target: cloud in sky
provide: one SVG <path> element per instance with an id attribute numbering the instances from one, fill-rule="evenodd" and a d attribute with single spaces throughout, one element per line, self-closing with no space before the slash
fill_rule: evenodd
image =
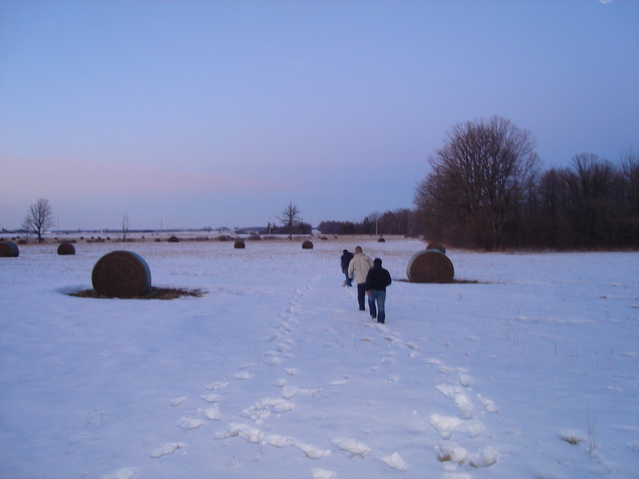
<path id="1" fill-rule="evenodd" d="M 538 142 L 537 151 L 546 165 L 566 165 L 575 153 L 589 152 L 614 160 L 621 151 L 639 145 L 639 2 L 573 2 L 501 1 L 397 2 L 389 0 L 365 2 L 245 1 L 175 2 L 170 1 L 92 2 L 56 0 L 49 2 L 3 2 L 0 15 L 0 227 L 18 228 L 29 205 L 42 196 L 49 199 L 61 221 L 73 228 L 117 227 L 123 213 L 136 217 L 139 227 L 156 227 L 160 215 L 178 227 L 265 224 L 293 200 L 306 220 L 316 225 L 321 220 L 359 220 L 373 211 L 410 207 L 415 184 L 428 173 L 427 160 L 455 123 L 499 115 L 530 131 Z"/>

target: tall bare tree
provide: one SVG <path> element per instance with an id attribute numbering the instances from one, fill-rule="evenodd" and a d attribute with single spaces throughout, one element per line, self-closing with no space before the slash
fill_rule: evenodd
<path id="1" fill-rule="evenodd" d="M 42 244 L 44 232 L 54 224 L 53 219 L 52 207 L 47 199 L 39 199 L 38 201 L 30 206 L 29 211 L 23 223 L 23 229 L 29 233 L 37 235 L 38 242 Z"/>
<path id="2" fill-rule="evenodd" d="M 302 220 L 299 215 L 299 209 L 294 205 L 290 202 L 289 204 L 278 218 L 282 223 L 284 227 L 288 229 L 289 235 L 289 240 L 292 240 L 293 230 Z"/>
<path id="3" fill-rule="evenodd" d="M 414 201 L 419 211 L 426 220 L 430 229 L 426 234 L 434 233 L 454 243 L 470 246 L 481 246 L 489 249 L 498 246 L 503 241 L 504 230 L 510 221 L 515 219 L 527 186 L 535 173 L 538 157 L 534 150 L 534 141 L 528 131 L 520 129 L 508 120 L 495 116 L 490 119 L 457 124 L 448 135 L 444 145 L 429 160 L 433 171 L 418 186 Z"/>
<path id="4" fill-rule="evenodd" d="M 122 217 L 121 227 L 122 229 L 122 241 L 126 243 L 127 236 L 129 232 L 129 221 L 128 214 Z"/>

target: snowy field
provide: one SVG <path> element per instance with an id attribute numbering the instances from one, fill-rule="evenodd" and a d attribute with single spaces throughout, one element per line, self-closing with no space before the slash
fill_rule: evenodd
<path id="1" fill-rule="evenodd" d="M 440 285 L 406 283 L 406 263 L 424 244 L 416 240 L 330 239 L 303 251 L 300 241 L 247 242 L 246 250 L 234 249 L 232 242 L 129 243 L 125 249 L 139 253 L 150 266 L 154 286 L 201 288 L 206 296 L 165 301 L 78 298 L 67 295 L 69 291 L 91 288 L 91 268 L 103 254 L 123 247 L 123 243 L 78 243 L 76 256 L 58 256 L 55 244 L 21 246 L 19 258 L 0 258 L 0 478 L 9 479 L 339 478 L 494 478 L 639 478 L 639 253 L 495 254 L 448 251 L 459 279 L 478 282 Z M 378 325 L 357 308 L 355 288 L 343 288 L 339 257 L 344 247 L 352 251 L 359 243 L 371 257 L 381 257 L 395 282 L 388 288 L 386 325 Z"/>

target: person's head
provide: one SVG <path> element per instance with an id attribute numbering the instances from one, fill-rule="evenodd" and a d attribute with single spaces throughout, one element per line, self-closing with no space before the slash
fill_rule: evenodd
<path id="1" fill-rule="evenodd" d="M 381 266 L 382 264 L 382 260 L 379 258 L 375 258 L 373 262 L 374 264 L 374 266 Z"/>
<path id="2" fill-rule="evenodd" d="M 356 246 L 355 251 L 355 253 L 362 253 L 363 251 L 361 247 L 362 246 Z"/>
<path id="3" fill-rule="evenodd" d="M 346 250 L 345 248 L 343 251 L 343 254 L 347 254 L 348 252 L 347 248 Z"/>

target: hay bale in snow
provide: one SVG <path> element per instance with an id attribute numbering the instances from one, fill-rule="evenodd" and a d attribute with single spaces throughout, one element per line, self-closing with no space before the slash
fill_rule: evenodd
<path id="1" fill-rule="evenodd" d="M 313 249 L 314 245 L 313 244 L 310 240 L 305 240 L 302 245 L 302 249 Z"/>
<path id="2" fill-rule="evenodd" d="M 420 283 L 449 283 L 453 282 L 454 274 L 454 268 L 452 263 L 446 255 L 437 250 L 425 250 L 414 254 L 407 266 L 407 274 L 409 282 Z"/>
<path id="3" fill-rule="evenodd" d="M 115 251 L 105 255 L 95 264 L 92 274 L 92 283 L 95 291 L 104 296 L 111 297 L 126 298 L 137 297 L 149 291 L 151 287 L 151 276 L 149 268 L 146 262 L 142 257 L 135 253 L 127 251 Z"/>
<path id="4" fill-rule="evenodd" d="M 446 249 L 443 244 L 433 242 L 429 242 L 426 249 L 429 250 L 435 250 L 439 251 L 444 254 L 446 254 Z"/>
<path id="5" fill-rule="evenodd" d="M 178 237 L 176 236 L 171 236 L 168 240 L 168 242 L 175 243 L 179 242 L 180 241 Z"/>
<path id="6" fill-rule="evenodd" d="M 237 249 L 244 249 L 245 247 L 245 242 L 241 240 L 237 240 L 234 244 L 234 248 Z"/>
<path id="7" fill-rule="evenodd" d="M 58 255 L 75 255 L 76 251 L 76 250 L 73 244 L 69 242 L 62 242 L 58 247 L 57 251 Z"/>
<path id="8" fill-rule="evenodd" d="M 9 241 L 0 242 L 0 257 L 19 257 L 19 249 L 17 245 L 13 242 Z"/>
<path id="9" fill-rule="evenodd" d="M 385 240 L 383 237 L 380 237 L 378 240 L 378 242 L 382 243 L 386 241 Z"/>

